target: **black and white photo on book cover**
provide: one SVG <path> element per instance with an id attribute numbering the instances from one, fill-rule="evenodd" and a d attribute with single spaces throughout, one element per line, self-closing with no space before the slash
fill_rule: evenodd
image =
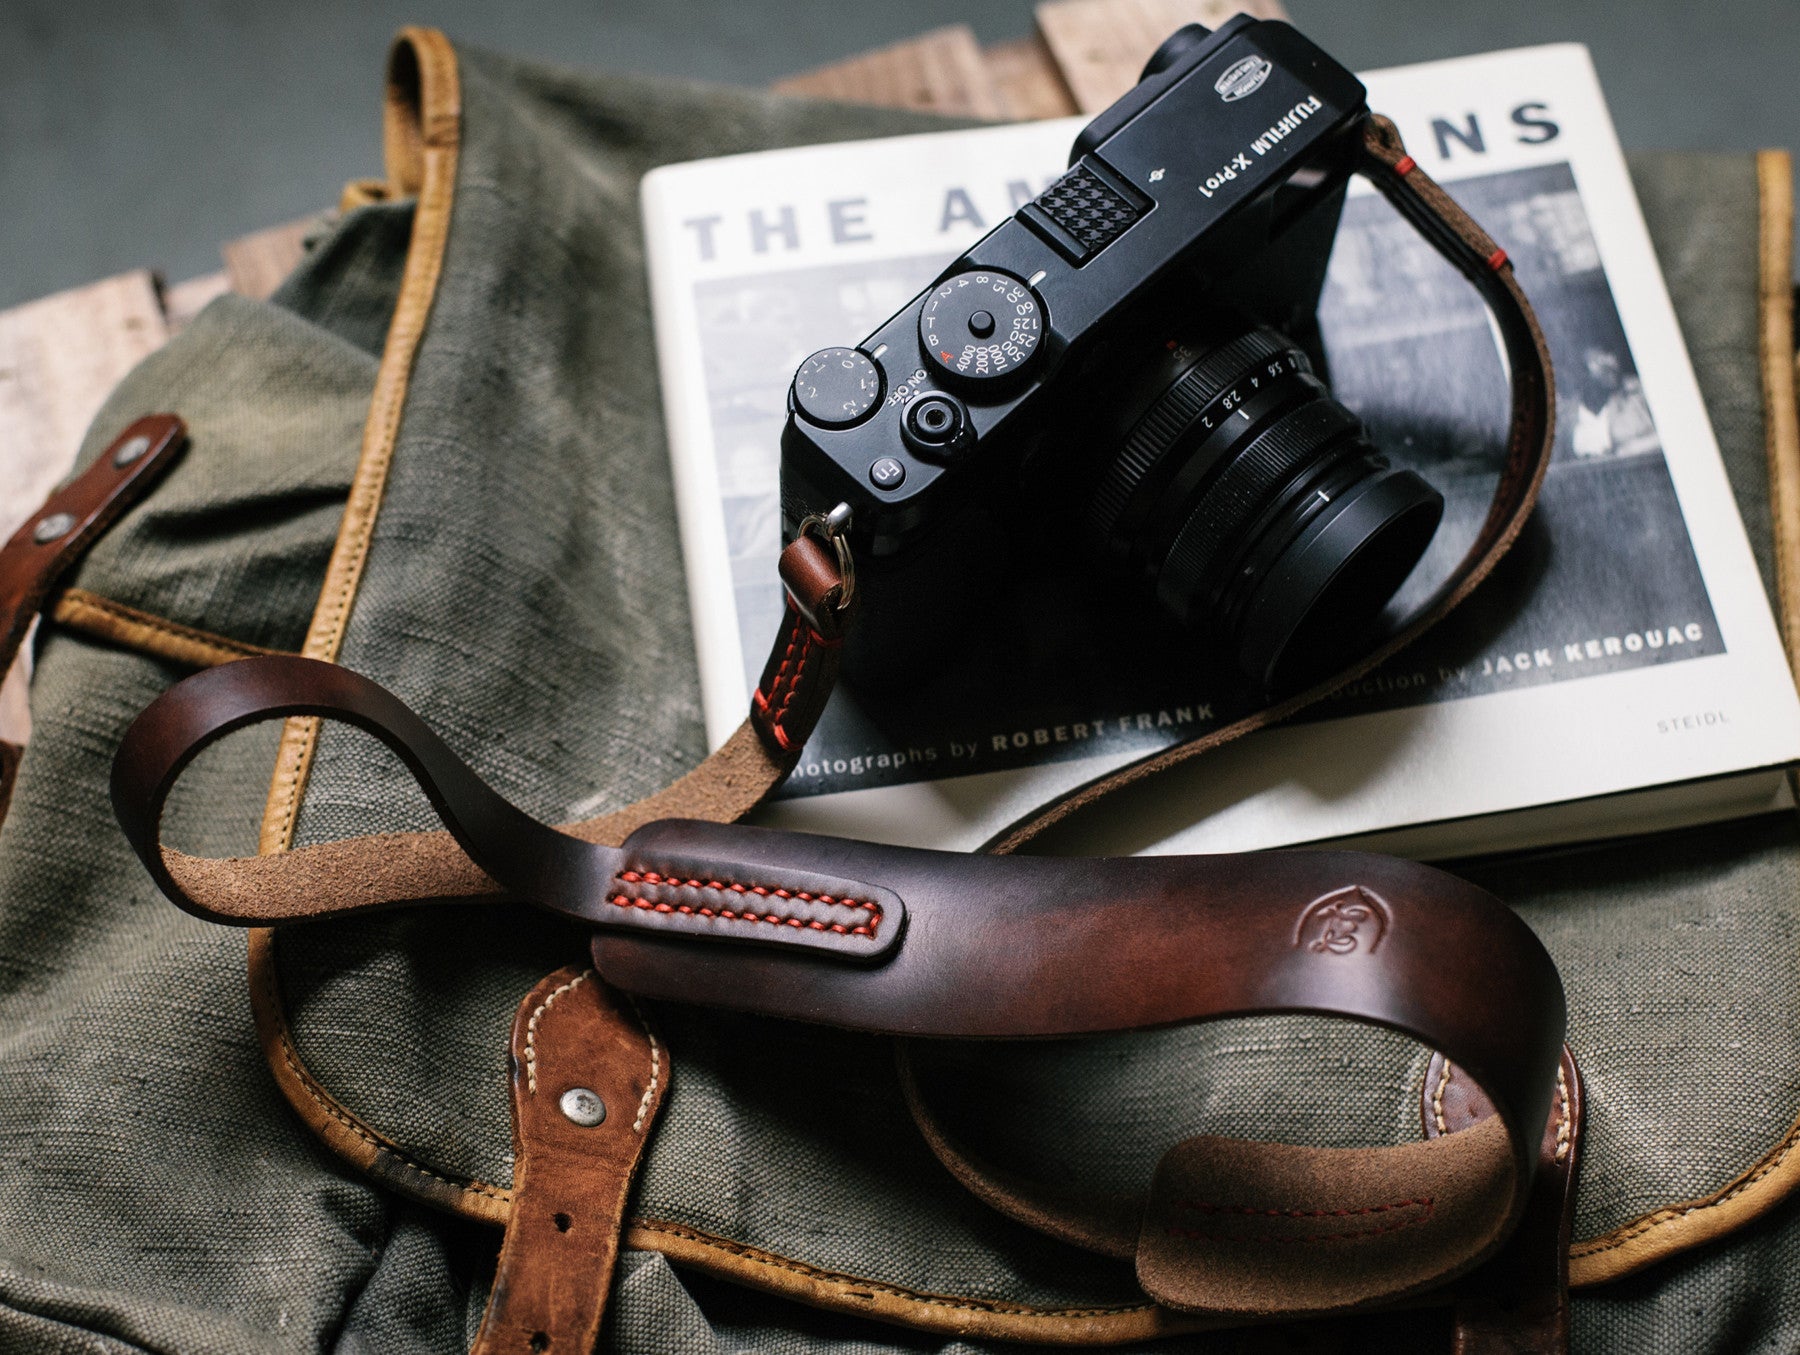
<path id="1" fill-rule="evenodd" d="M 1684 353 L 1584 50 L 1557 46 L 1372 75 L 1370 104 L 1395 116 L 1417 156 L 1506 249 L 1548 338 L 1558 386 L 1556 450 L 1533 521 L 1493 578 L 1444 623 L 1387 664 L 1280 729 L 1250 737 L 1204 781 L 1183 776 L 1183 800 L 1125 846 L 1207 850 L 1344 836 L 1774 766 L 1800 749 L 1800 719 Z M 645 190 L 661 352 L 686 540 L 706 499 L 723 530 L 724 558 L 688 555 L 710 722 L 719 687 L 735 685 L 739 708 L 780 618 L 778 450 L 787 383 L 800 357 L 825 344 L 854 342 L 907 302 L 957 252 L 1057 174 L 1073 124 L 986 130 L 891 142 L 890 176 L 914 186 L 913 230 L 890 226 L 877 199 L 823 161 L 838 147 L 759 155 L 756 197 L 727 192 L 730 160 L 674 168 Z M 784 792 L 783 821 L 947 845 L 972 846 L 1017 808 L 1246 713 L 1258 700 L 1206 644 L 1119 587 L 1063 521 L 1028 516 L 987 543 L 991 572 L 978 580 L 936 577 L 928 563 L 883 585 L 885 632 L 828 710 Z M 1446 521 L 1395 606 L 1404 609 L 1444 576 L 1475 534 L 1493 488 L 1508 415 L 1507 371 L 1491 322 L 1475 291 L 1374 192 L 1347 200 L 1318 314 L 1329 384 L 1392 461 L 1415 468 L 1447 497 Z M 742 202 L 741 217 L 692 213 L 687 203 Z M 959 161 L 919 143 L 978 140 Z M 1656 730 L 1675 719 L 1688 743 Z"/>

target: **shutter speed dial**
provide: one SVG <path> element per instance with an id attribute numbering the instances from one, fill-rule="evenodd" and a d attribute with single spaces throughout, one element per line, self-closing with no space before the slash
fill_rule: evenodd
<path id="1" fill-rule="evenodd" d="M 921 345 L 928 362 L 949 378 L 975 385 L 1009 379 L 1025 369 L 1036 352 L 1042 335 L 1042 311 L 1036 296 L 1026 284 L 1006 274 L 988 270 L 970 270 L 947 279 L 929 293 L 920 312 L 919 329 Z"/>
<path id="2" fill-rule="evenodd" d="M 859 422 L 881 398 L 882 380 L 880 371 L 867 356 L 852 348 L 834 347 L 821 350 L 808 357 L 795 374 L 792 386 L 793 407 L 811 422 L 827 428 L 843 428 Z"/>

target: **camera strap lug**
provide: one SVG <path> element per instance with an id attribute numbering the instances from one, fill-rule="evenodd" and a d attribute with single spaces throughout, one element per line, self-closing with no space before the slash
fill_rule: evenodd
<path id="1" fill-rule="evenodd" d="M 816 532 L 834 547 L 842 588 L 832 604 L 835 611 L 840 617 L 847 611 L 854 597 L 856 584 L 854 560 L 848 540 L 852 519 L 852 510 L 849 504 L 841 502 L 825 514 L 810 514 L 801 520 L 796 535 L 797 539 L 806 537 Z M 788 584 L 789 597 L 794 597 L 793 586 Z M 782 577 L 787 582 L 785 570 Z"/>

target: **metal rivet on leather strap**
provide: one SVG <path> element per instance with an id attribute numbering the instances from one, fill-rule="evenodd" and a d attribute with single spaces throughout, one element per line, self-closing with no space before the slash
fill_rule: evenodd
<path id="1" fill-rule="evenodd" d="M 605 1104 L 598 1094 L 588 1088 L 576 1087 L 565 1092 L 560 1099 L 560 1108 L 567 1119 L 580 1126 L 593 1127 L 603 1122 L 607 1113 Z"/>
<path id="2" fill-rule="evenodd" d="M 151 449 L 152 441 L 148 436 L 140 434 L 120 445 L 113 455 L 112 462 L 115 467 L 122 468 L 138 460 Z"/>
<path id="3" fill-rule="evenodd" d="M 48 515 L 38 523 L 33 532 L 33 541 L 41 545 L 53 542 L 68 534 L 75 525 L 75 517 L 65 511 Z"/>

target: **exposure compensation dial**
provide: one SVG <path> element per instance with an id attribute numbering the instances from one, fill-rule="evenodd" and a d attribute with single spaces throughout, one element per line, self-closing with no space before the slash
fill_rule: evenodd
<path id="1" fill-rule="evenodd" d="M 1037 297 L 1026 284 L 1006 274 L 988 270 L 973 270 L 954 275 L 930 292 L 921 310 L 919 324 L 920 341 L 928 361 L 947 377 L 971 384 L 998 382 L 1015 376 L 1030 364 L 1042 338 L 1043 316 Z"/>
<path id="2" fill-rule="evenodd" d="M 880 369 L 865 355 L 851 348 L 835 347 L 821 350 L 807 357 L 793 378 L 792 395 L 796 409 L 811 422 L 829 428 L 847 427 L 859 421 L 875 406 L 883 393 Z"/>

